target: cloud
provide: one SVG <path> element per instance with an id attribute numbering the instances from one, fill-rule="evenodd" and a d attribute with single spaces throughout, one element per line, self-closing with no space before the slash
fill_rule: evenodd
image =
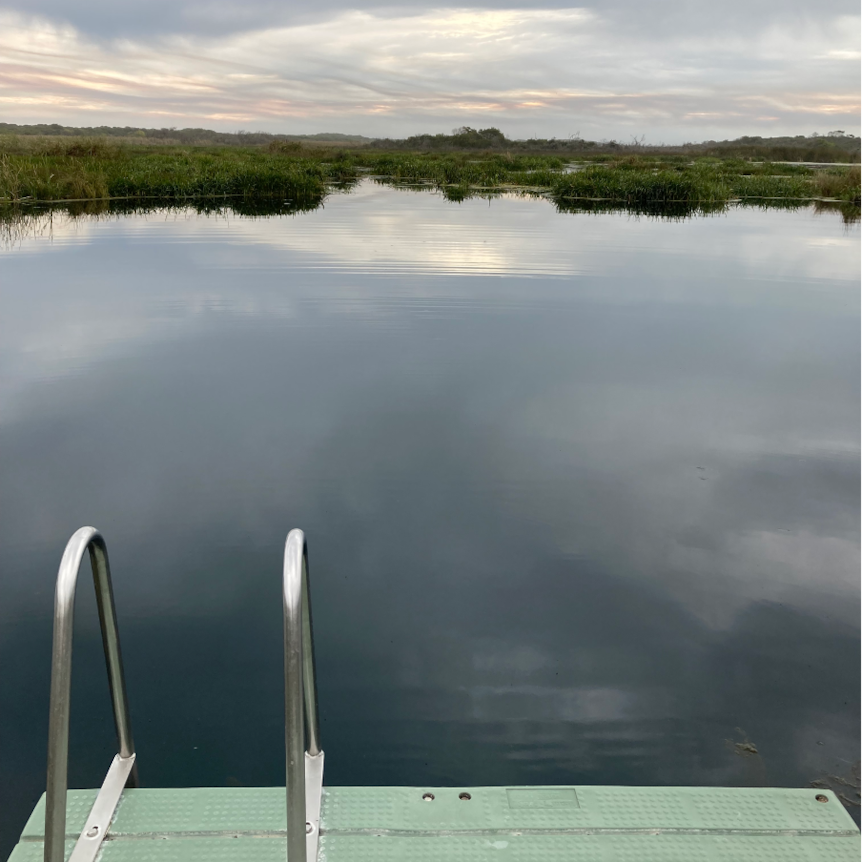
<path id="1" fill-rule="evenodd" d="M 426 12 L 430 9 L 460 9 L 458 2 L 439 2 L 432 7 L 424 0 L 367 0 L 359 5 L 353 0 L 317 0 L 313 4 L 276 2 L 272 0 L 248 0 L 240 4 L 232 0 L 152 0 L 144 4 L 115 3 L 110 0 L 81 0 L 74 5 L 62 0 L 7 0 L 3 7 L 27 15 L 36 15 L 68 24 L 96 39 L 136 38 L 179 33 L 211 36 L 274 28 L 324 20 L 352 10 L 359 10 L 383 18 L 398 18 Z M 600 13 L 611 22 L 615 35 L 638 34 L 641 38 L 674 41 L 686 35 L 709 33 L 714 36 L 759 31 L 769 24 L 827 20 L 840 15 L 857 15 L 859 7 L 850 0 L 822 0 L 813 16 L 810 3 L 805 0 L 726 0 L 717 16 L 714 4 L 703 0 L 662 0 L 648 4 L 635 0 L 582 0 L 576 7 Z M 472 8 L 479 10 L 505 10 L 523 8 L 523 0 L 472 0 Z M 542 9 L 572 9 L 571 0 L 543 0 Z"/>
<path id="2" fill-rule="evenodd" d="M 82 124 L 236 127 L 282 131 L 350 130 L 375 135 L 400 135 L 461 125 L 499 125 L 514 136 L 533 134 L 620 137 L 648 132 L 648 140 L 700 138 L 739 132 L 776 134 L 856 127 L 859 115 L 859 17 L 837 14 L 814 23 L 803 19 L 767 20 L 729 34 L 710 29 L 687 30 L 674 38 L 618 27 L 615 14 L 588 8 L 442 8 L 392 11 L 337 10 L 325 18 L 278 23 L 217 34 L 187 31 L 102 38 L 51 18 L 34 18 L 10 11 L 0 13 L 0 103 L 9 117 L 20 122 L 57 121 Z"/>

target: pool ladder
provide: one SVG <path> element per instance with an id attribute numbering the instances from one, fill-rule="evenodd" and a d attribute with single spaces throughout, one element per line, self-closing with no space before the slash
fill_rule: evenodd
<path id="1" fill-rule="evenodd" d="M 44 862 L 65 862 L 65 848 L 72 644 L 75 593 L 83 553 L 89 551 L 119 749 L 113 760 L 68 862 L 93 862 L 108 831 L 124 788 L 138 786 L 136 755 L 132 734 L 107 549 L 103 536 L 94 527 L 84 527 L 75 532 L 67 544 L 59 567 L 55 596 L 50 701 L 45 828 Z M 294 528 L 287 536 L 284 555 L 283 582 L 287 847 L 287 862 L 317 862 L 324 758 L 320 740 L 306 541 L 303 531 Z"/>

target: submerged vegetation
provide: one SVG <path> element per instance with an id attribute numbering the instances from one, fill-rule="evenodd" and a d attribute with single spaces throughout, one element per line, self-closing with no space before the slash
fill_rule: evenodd
<path id="1" fill-rule="evenodd" d="M 510 191 L 549 197 L 562 209 L 623 208 L 642 213 L 682 215 L 715 211 L 734 201 L 767 205 L 800 205 L 815 201 L 839 202 L 852 219 L 860 204 L 860 173 L 858 165 L 817 166 L 800 163 L 658 153 L 646 151 L 565 158 L 561 155 L 502 152 L 494 148 L 415 152 L 381 150 L 375 147 L 335 147 L 277 138 L 255 146 L 187 146 L 139 144 L 108 137 L 0 135 L 0 216 L 33 204 L 109 200 L 140 204 L 231 201 L 231 205 L 256 209 L 267 200 L 277 207 L 293 205 L 303 208 L 318 206 L 331 189 L 348 187 L 363 177 L 394 185 L 412 184 L 440 190 L 449 200 L 458 201 L 474 196 Z M 475 133 L 492 142 L 502 136 L 495 129 Z M 460 130 L 468 139 L 475 130 Z"/>

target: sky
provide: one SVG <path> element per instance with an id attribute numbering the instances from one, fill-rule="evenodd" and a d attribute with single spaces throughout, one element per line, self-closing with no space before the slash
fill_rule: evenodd
<path id="1" fill-rule="evenodd" d="M 575 7 L 563 0 L 545 0 L 530 6 L 516 0 L 473 0 L 469 7 L 416 0 L 395 6 L 342 0 L 290 3 L 261 0 L 150 0 L 134 3 L 100 0 L 0 0 L 0 122 L 195 128 L 297 133 L 334 132 L 397 137 L 426 132 L 447 133 L 460 126 L 497 127 L 513 138 L 576 136 L 658 144 L 759 135 L 810 134 L 841 130 L 860 133 L 860 9 L 855 0 L 727 0 L 720 4 L 695 0 L 589 0 Z"/>

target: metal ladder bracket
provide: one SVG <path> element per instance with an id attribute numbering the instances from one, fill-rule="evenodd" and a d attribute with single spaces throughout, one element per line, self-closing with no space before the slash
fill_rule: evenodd
<path id="1" fill-rule="evenodd" d="M 318 755 L 313 756 L 307 753 L 305 755 L 306 818 L 306 859 L 310 862 L 316 862 L 318 854 L 320 827 L 320 816 L 322 800 L 324 754 L 322 750 Z"/>
<path id="2" fill-rule="evenodd" d="M 109 829 L 119 802 L 135 763 L 136 754 L 123 758 L 119 754 L 114 757 L 79 838 L 67 862 L 93 862 Z"/>

